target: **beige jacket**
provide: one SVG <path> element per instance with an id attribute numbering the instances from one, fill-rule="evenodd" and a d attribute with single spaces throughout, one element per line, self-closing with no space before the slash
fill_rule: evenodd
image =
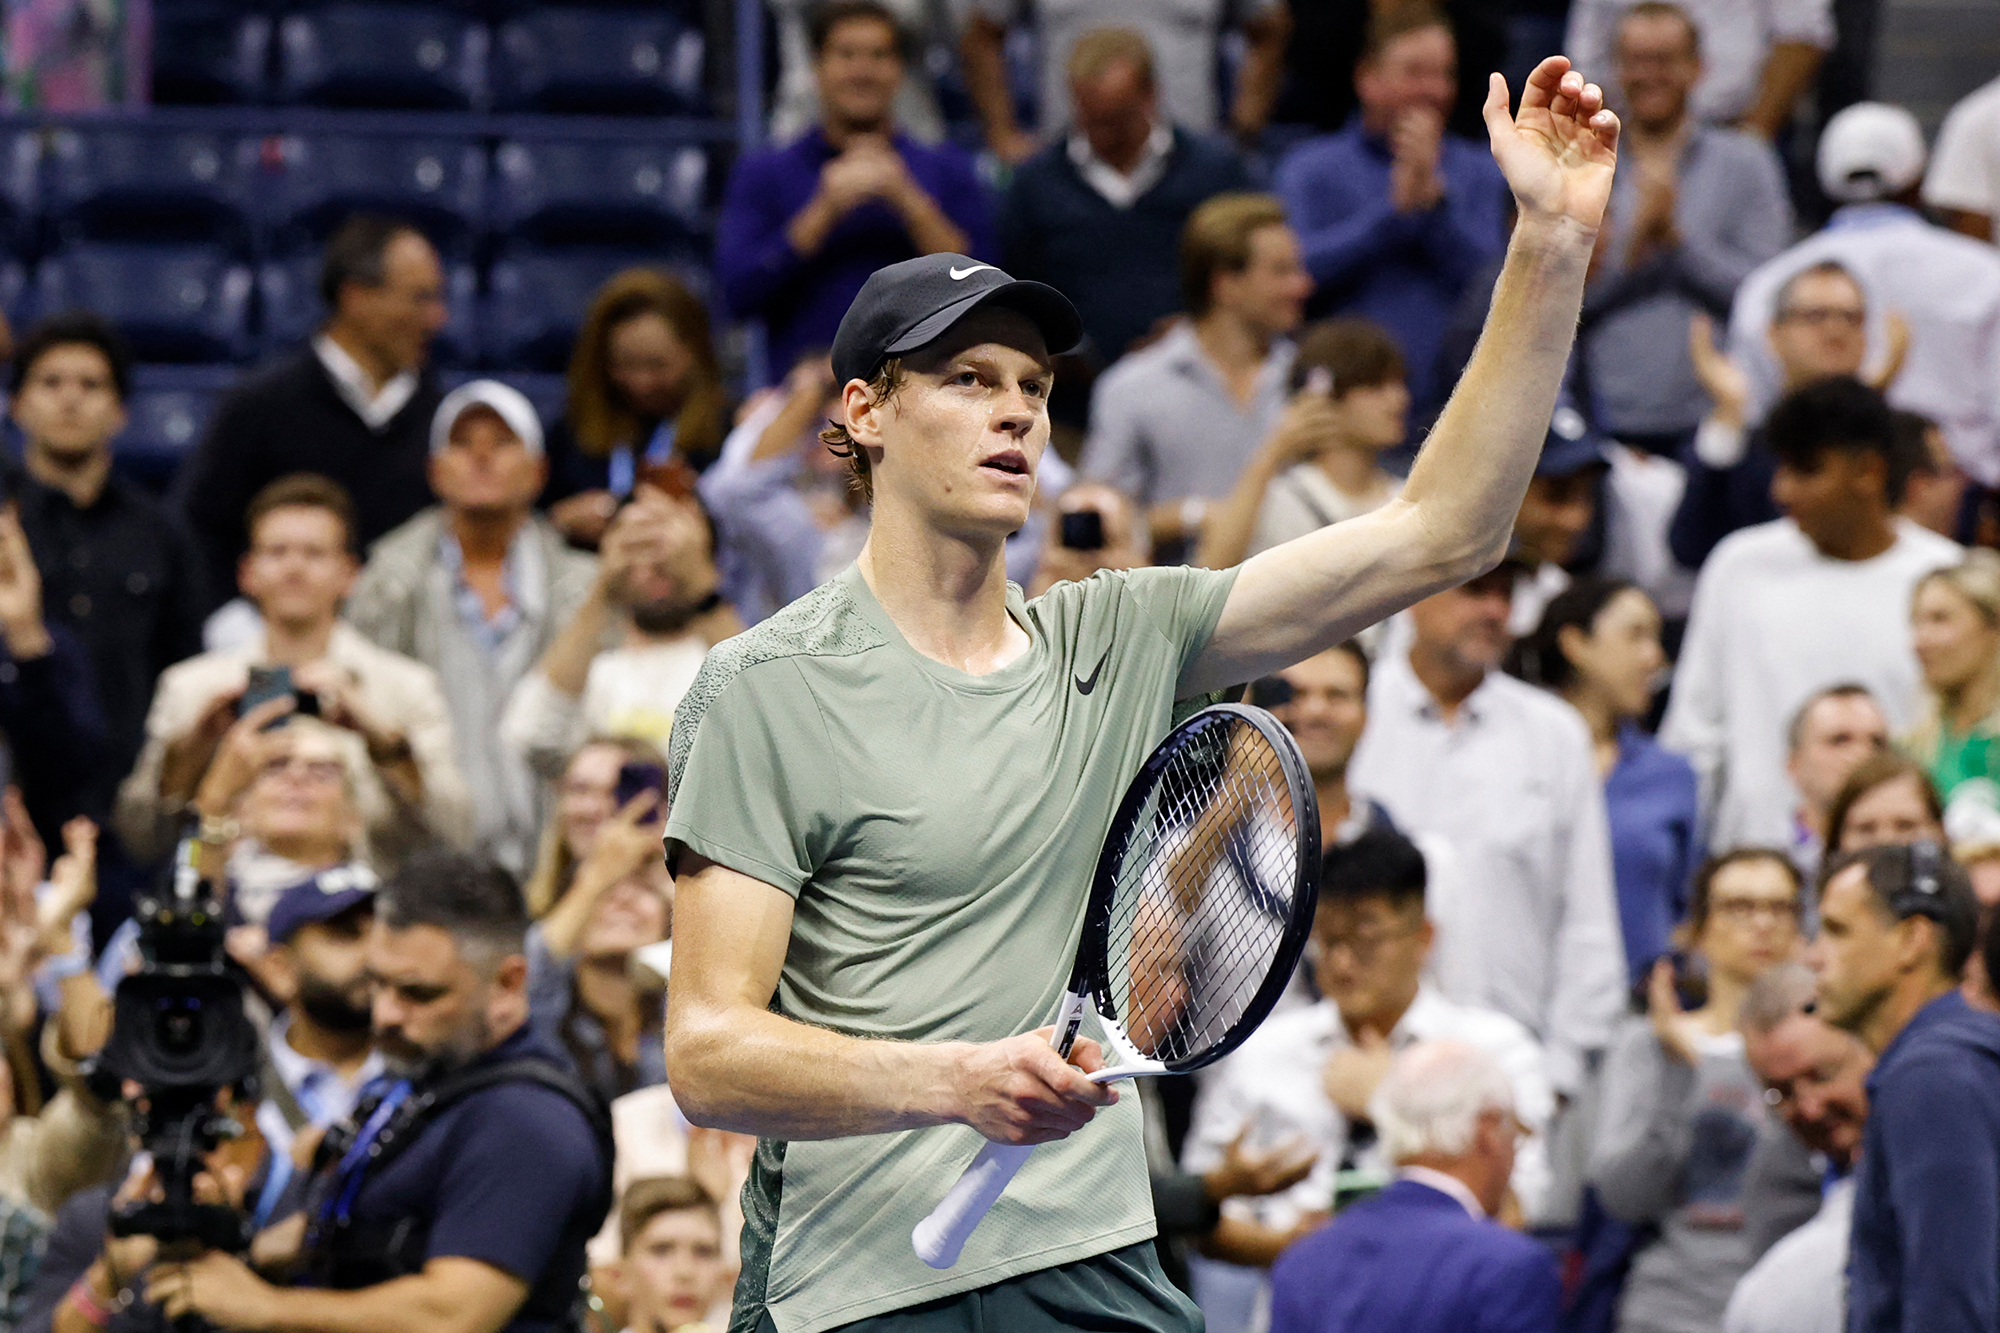
<path id="1" fill-rule="evenodd" d="M 406 734 L 422 777 L 424 794 L 422 811 L 400 811 L 377 776 L 359 736 L 347 734 L 351 770 L 360 776 L 357 795 L 377 866 L 392 865 L 432 835 L 463 847 L 470 839 L 471 811 L 467 788 L 455 765 L 451 728 L 438 678 L 429 667 L 376 645 L 344 622 L 333 628 L 326 659 L 353 679 L 363 706 L 384 724 Z M 190 729 L 217 694 L 244 686 L 249 668 L 264 658 L 261 640 L 253 648 L 205 653 L 174 665 L 161 675 L 146 721 L 146 739 L 133 772 L 120 787 L 115 814 L 116 829 L 128 848 L 140 859 L 156 860 L 170 853 L 178 812 L 162 802 L 158 786 L 167 742 Z"/>
<path id="2" fill-rule="evenodd" d="M 42 1057 L 59 1082 L 59 1090 L 37 1116 L 15 1115 L 0 1131 L 0 1195 L 28 1204 L 51 1217 L 72 1194 L 115 1178 L 127 1148 L 125 1126 L 116 1108 L 101 1102 L 86 1089 L 77 1063 L 62 1056 L 56 1039 L 57 1026 L 53 1021 L 43 1030 Z"/>

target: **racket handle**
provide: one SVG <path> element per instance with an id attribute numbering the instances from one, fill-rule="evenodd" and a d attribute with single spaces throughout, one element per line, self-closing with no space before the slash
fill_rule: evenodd
<path id="1" fill-rule="evenodd" d="M 934 1269 L 951 1268 L 957 1261 L 964 1245 L 1033 1150 L 1033 1145 L 1008 1145 L 989 1141 L 935 1209 L 912 1230 L 912 1242 L 917 1256 Z"/>

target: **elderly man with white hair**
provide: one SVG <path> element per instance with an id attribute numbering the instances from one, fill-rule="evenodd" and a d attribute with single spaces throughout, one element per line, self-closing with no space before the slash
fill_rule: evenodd
<path id="1" fill-rule="evenodd" d="M 1749 379 L 1749 419 L 1759 420 L 1786 388 L 1769 339 L 1778 299 L 1790 278 L 1832 260 L 1853 275 L 1866 294 L 1869 357 L 1862 373 L 1871 380 L 1887 371 L 1896 371 L 1885 392 L 1892 406 L 1924 415 L 1939 424 L 1961 468 L 1984 486 L 2000 485 L 2000 251 L 1931 223 L 1919 211 L 1925 164 L 1924 135 L 1915 117 L 1903 107 L 1864 101 L 1831 117 L 1820 137 L 1816 167 L 1823 190 L 1840 204 L 1824 228 L 1752 272 L 1737 290 L 1730 321 L 1730 351 Z M 1899 349 L 1891 313 L 1908 327 L 1907 349 Z M 1824 319 L 1852 319 L 1848 311 L 1796 312 Z"/>
<path id="2" fill-rule="evenodd" d="M 1395 1182 L 1287 1250 L 1273 1268 L 1271 1333 L 1361 1333 L 1390 1328 L 1402 1333 L 1554 1333 L 1561 1289 L 1553 1258 L 1544 1246 L 1493 1221 L 1507 1190 L 1521 1125 L 1516 1117 L 1511 1082 L 1494 1057 L 1464 1042 L 1434 1041 L 1411 1046 L 1397 1056 L 1371 1102 L 1372 1118 L 1399 1173 Z"/>
<path id="3" fill-rule="evenodd" d="M 518 391 L 492 379 L 465 384 L 444 397 L 432 421 L 427 476 L 439 503 L 422 511 L 375 543 L 347 604 L 345 618 L 370 639 L 431 666 L 445 683 L 459 768 L 472 788 L 476 847 L 518 875 L 527 869 L 542 820 L 541 785 L 526 763 L 499 739 L 499 718 L 508 698 L 591 591 L 596 562 L 568 547 L 560 532 L 532 508 L 547 476 L 542 427 L 530 402 Z"/>

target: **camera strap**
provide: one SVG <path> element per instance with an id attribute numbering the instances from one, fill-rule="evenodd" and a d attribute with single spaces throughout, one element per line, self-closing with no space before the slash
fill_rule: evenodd
<path id="1" fill-rule="evenodd" d="M 343 1224 L 347 1222 L 366 1175 L 371 1156 L 383 1132 L 412 1091 L 412 1085 L 408 1079 L 400 1079 L 389 1086 L 341 1158 L 335 1173 L 336 1186 L 329 1196 L 321 1220 Z"/>

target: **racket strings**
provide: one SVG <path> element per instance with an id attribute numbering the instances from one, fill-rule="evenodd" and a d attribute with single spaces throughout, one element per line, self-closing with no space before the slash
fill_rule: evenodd
<path id="1" fill-rule="evenodd" d="M 1142 1054 L 1169 1064 L 1192 1062 L 1226 1038 L 1253 1003 L 1271 972 L 1300 887 L 1298 817 L 1280 758 L 1268 740 L 1252 726 L 1225 715 L 1169 761 L 1122 861 L 1107 935 L 1110 999 L 1131 1041 Z"/>

